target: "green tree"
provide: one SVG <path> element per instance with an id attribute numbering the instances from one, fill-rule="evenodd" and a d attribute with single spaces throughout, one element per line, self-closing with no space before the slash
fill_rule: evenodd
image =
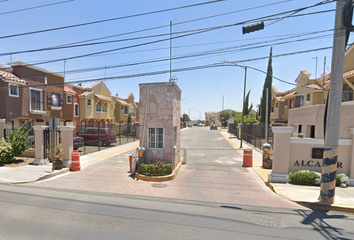
<path id="1" fill-rule="evenodd" d="M 224 111 L 226 110 L 222 111 L 218 114 L 218 120 L 221 122 L 222 126 L 222 127 L 226 127 L 228 122 L 228 119 L 231 118 L 234 113 L 232 113 L 228 111 Z"/>
<path id="2" fill-rule="evenodd" d="M 130 134 L 131 130 L 131 113 L 128 113 L 127 120 L 127 134 Z"/>
<path id="3" fill-rule="evenodd" d="M 245 98 L 244 107 L 244 113 L 245 117 L 247 114 L 248 116 L 253 107 L 253 102 L 249 108 L 249 97 L 251 90 L 249 90 Z"/>
<path id="4" fill-rule="evenodd" d="M 181 118 L 181 121 L 184 122 L 191 121 L 188 115 L 187 114 L 183 114 Z"/>
<path id="5" fill-rule="evenodd" d="M 19 156 L 22 152 L 27 150 L 28 148 L 28 138 L 29 132 L 30 131 L 26 130 L 26 122 L 20 126 L 17 130 L 10 130 L 10 141 L 12 148 L 13 154 L 15 157 Z"/>
<path id="6" fill-rule="evenodd" d="M 261 123 L 265 123 L 266 117 L 266 90 L 268 87 L 268 123 L 270 123 L 271 103 L 272 83 L 273 70 L 272 67 L 272 47 L 270 50 L 270 54 L 268 63 L 267 76 L 266 76 L 263 88 L 263 90 L 261 102 Z"/>

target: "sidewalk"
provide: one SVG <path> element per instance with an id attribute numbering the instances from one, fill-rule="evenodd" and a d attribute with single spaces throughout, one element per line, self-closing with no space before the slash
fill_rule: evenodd
<path id="1" fill-rule="evenodd" d="M 69 168 L 64 168 L 61 170 L 56 170 L 52 171 L 52 164 L 48 163 L 47 165 L 30 165 L 13 168 L 14 167 L 0 167 L 0 182 L 4 183 L 17 184 L 34 182 L 40 180 L 52 177 L 69 172 Z M 82 156 L 80 156 L 80 165 L 81 169 L 95 162 L 101 161 L 112 156 L 138 147 L 138 141 L 119 146 L 110 148 L 99 152 L 96 152 Z"/>
<path id="2" fill-rule="evenodd" d="M 262 153 L 259 149 L 255 149 L 243 141 L 243 148 L 250 148 L 253 149 L 253 166 L 250 170 L 256 172 L 270 189 L 279 195 L 291 201 L 309 208 L 341 211 L 354 213 L 354 187 L 342 188 L 336 187 L 335 199 L 335 203 L 329 206 L 319 204 L 317 200 L 320 193 L 320 188 L 318 187 L 294 185 L 286 183 L 269 183 L 268 179 L 268 175 L 271 170 L 265 169 L 262 168 Z M 30 165 L 13 168 L 5 167 L 0 167 L 0 182 L 13 184 L 28 183 L 33 182 L 69 172 L 69 169 L 58 170 L 52 171 L 52 164 L 38 166 Z M 126 144 L 90 154 L 85 155 L 80 157 L 80 164 L 82 169 L 93 163 L 101 161 L 113 156 L 138 147 L 138 141 Z M 233 137 L 230 140 L 230 134 L 224 131 L 220 132 L 234 148 L 239 148 L 240 142 L 237 138 Z M 243 156 L 243 151 L 241 150 L 238 152 Z"/>
<path id="3" fill-rule="evenodd" d="M 332 210 L 348 212 L 354 213 L 354 188 L 350 187 L 344 188 L 336 187 L 335 196 L 335 203 L 329 206 L 318 203 L 318 198 L 320 194 L 320 187 L 310 186 L 295 185 L 287 183 L 270 183 L 268 180 L 268 175 L 271 171 L 271 169 L 262 169 L 262 151 L 252 146 L 247 144 L 247 142 L 243 141 L 243 148 L 248 148 L 253 149 L 253 169 L 262 179 L 269 188 L 279 195 L 291 201 L 306 207 L 325 210 Z M 233 136 L 232 136 L 230 140 L 230 134 L 225 131 L 221 131 L 221 133 L 229 142 L 234 148 L 239 148 L 240 144 L 240 140 Z M 243 157 L 243 150 L 238 151 Z"/>

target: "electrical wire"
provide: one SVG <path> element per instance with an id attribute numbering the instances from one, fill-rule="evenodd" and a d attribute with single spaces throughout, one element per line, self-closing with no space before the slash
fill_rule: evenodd
<path id="1" fill-rule="evenodd" d="M 64 1 L 58 2 L 42 5 L 31 7 L 21 9 L 5 12 L 0 12 L 0 15 L 4 15 L 14 13 L 30 10 L 46 7 L 56 5 L 65 3 L 74 1 L 76 0 L 68 0 Z"/>
<path id="2" fill-rule="evenodd" d="M 214 0 L 206 2 L 205 2 L 177 7 L 166 9 L 153 11 L 149 12 L 130 15 L 119 17 L 100 20 L 89 22 L 78 24 L 71 25 L 53 28 L 34 31 L 28 32 L 9 35 L 4 36 L 0 36 L 0 40 L 1 39 L 16 37 L 27 35 L 30 35 L 34 34 L 41 33 L 66 29 L 84 26 L 101 23 L 106 22 L 114 21 L 124 19 L 143 16 L 159 13 L 177 10 L 186 8 L 199 6 L 209 4 L 225 1 L 228 1 L 226 0 Z"/>

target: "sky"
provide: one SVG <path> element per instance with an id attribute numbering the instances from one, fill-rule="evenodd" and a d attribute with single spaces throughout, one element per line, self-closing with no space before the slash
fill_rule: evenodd
<path id="1" fill-rule="evenodd" d="M 271 46 L 273 55 L 273 84 L 281 93 L 294 87 L 295 81 L 301 70 L 306 70 L 312 74 L 311 78 L 319 77 L 324 72 L 330 73 L 336 1 L 312 7 L 321 0 L 255 0 L 251 1 L 229 0 L 218 1 L 208 0 L 138 0 L 128 1 L 106 0 L 1 0 L 0 5 L 0 17 L 2 24 L 2 30 L 0 36 L 0 64 L 5 65 L 12 61 L 21 61 L 64 74 L 66 82 L 81 82 L 85 88 L 102 79 L 112 94 L 124 98 L 131 92 L 139 102 L 139 83 L 169 82 L 170 76 L 170 57 L 171 59 L 171 76 L 182 91 L 181 114 L 188 114 L 192 120 L 204 119 L 204 112 L 218 112 L 224 109 L 242 110 L 245 69 L 222 61 L 231 62 L 248 67 L 246 79 L 246 92 L 250 91 L 249 102 L 253 104 L 254 111 L 260 102 Z M 265 29 L 242 35 L 242 27 L 264 21 Z M 46 30 L 64 27 L 66 28 L 35 33 L 40 30 Z M 170 21 L 172 21 L 172 40 L 170 41 Z M 51 49 L 60 45 L 60 49 Z M 292 12 L 301 8 L 305 10 Z"/>

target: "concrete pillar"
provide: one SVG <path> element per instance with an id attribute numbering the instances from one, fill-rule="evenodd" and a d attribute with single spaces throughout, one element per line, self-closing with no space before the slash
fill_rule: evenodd
<path id="1" fill-rule="evenodd" d="M 4 138 L 4 134 L 5 124 L 5 119 L 0 119 L 0 139 Z"/>
<path id="2" fill-rule="evenodd" d="M 350 128 L 349 131 L 350 129 L 350 133 L 352 136 L 352 146 L 351 157 L 350 174 L 350 185 L 353 186 L 354 184 L 354 128 Z"/>
<path id="3" fill-rule="evenodd" d="M 71 160 L 71 155 L 73 151 L 73 132 L 75 128 L 74 126 L 60 126 L 59 128 L 62 134 L 62 147 L 64 154 L 62 158 L 63 161 L 66 161 Z"/>
<path id="4" fill-rule="evenodd" d="M 46 149 L 44 149 L 43 135 L 43 131 L 49 127 L 46 126 L 33 126 L 34 133 L 35 139 L 35 158 L 32 164 L 35 165 L 43 165 L 47 164 L 47 159 L 44 159 L 43 156 L 44 151 L 46 151 Z"/>
<path id="5" fill-rule="evenodd" d="M 280 183 L 288 181 L 288 177 L 290 157 L 290 140 L 293 129 L 292 127 L 271 127 L 274 134 L 273 154 L 272 171 L 269 175 L 269 182 L 278 182 Z"/>

